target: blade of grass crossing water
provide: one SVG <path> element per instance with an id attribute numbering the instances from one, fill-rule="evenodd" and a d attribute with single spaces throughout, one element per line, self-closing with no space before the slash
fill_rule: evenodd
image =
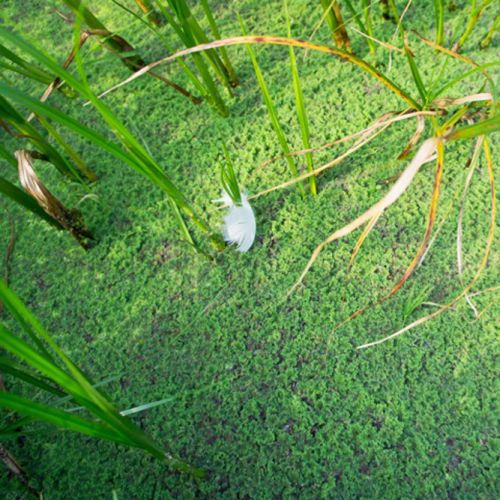
<path id="1" fill-rule="evenodd" d="M 422 104 L 425 106 L 427 99 L 428 94 L 421 78 L 420 73 L 414 59 L 414 55 L 411 50 L 408 44 L 408 40 L 406 34 L 404 37 L 404 49 L 410 68 L 416 87 L 420 95 L 422 100 Z"/>
<path id="2" fill-rule="evenodd" d="M 4 326 L 0 324 L 0 345 L 9 352 L 23 360 L 30 366 L 48 377 L 90 412 L 102 420 L 102 422 L 92 422 L 46 405 L 41 405 L 30 400 L 2 392 L 0 396 L 0 405 L 19 412 L 27 416 L 48 422 L 67 429 L 140 448 L 177 469 L 196 474 L 201 472 L 164 452 L 161 446 L 154 442 L 127 418 L 122 415 L 99 390 L 95 388 L 79 368 L 69 359 L 39 322 L 17 297 L 10 291 L 4 282 L 0 280 L 0 298 L 16 318 L 22 318 L 22 326 L 34 335 L 41 343 L 42 339 L 65 365 L 65 370 L 61 369 L 52 359 L 40 354 L 25 342 L 8 331 Z"/>
<path id="3" fill-rule="evenodd" d="M 228 110 L 218 90 L 214 80 L 207 66 L 206 62 L 208 55 L 192 54 L 193 63 L 194 63 L 204 84 L 205 88 L 204 94 L 207 99 L 218 111 L 223 116 L 228 116 Z M 173 16 L 159 0 L 155 0 L 157 6 L 169 24 L 174 30 L 185 46 L 189 47 L 197 44 L 190 36 L 185 34 L 182 28 L 177 22 Z"/>
<path id="4" fill-rule="evenodd" d="M 201 0 L 201 4 L 204 11 L 206 17 L 208 21 L 213 35 L 215 39 L 220 40 L 221 36 L 218 27 L 208 3 L 208 0 Z M 230 82 L 232 86 L 238 85 L 238 78 L 227 53 L 225 47 L 220 47 L 220 52 L 222 59 L 227 70 L 230 78 Z"/>
<path id="5" fill-rule="evenodd" d="M 246 45 L 247 50 L 251 59 L 255 74 L 266 106 L 270 117 L 271 123 L 284 154 L 288 155 L 290 151 L 285 135 L 283 131 L 272 99 L 257 61 L 255 54 L 251 45 L 247 44 Z M 286 156 L 286 160 L 291 174 L 293 178 L 298 177 L 298 169 L 293 158 L 289 156 Z M 244 35 L 246 35 L 245 26 L 241 17 L 239 17 L 242 30 Z M 299 191 L 303 194 L 305 194 L 304 188 L 301 183 L 298 186 Z"/>
<path id="6" fill-rule="evenodd" d="M 436 21 L 436 36 L 435 40 L 438 45 L 443 45 L 444 21 L 444 0 L 434 0 L 434 4 Z"/>
<path id="7" fill-rule="evenodd" d="M 9 198 L 38 217 L 44 220 L 53 226 L 59 229 L 63 229 L 59 222 L 50 216 L 43 210 L 40 207 L 32 197 L 6 179 L 0 176 L 0 193 Z"/>
<path id="8" fill-rule="evenodd" d="M 289 47 L 291 71 L 297 111 L 298 116 L 301 129 L 301 133 L 304 149 L 311 149 L 309 138 L 309 127 L 300 80 L 295 55 L 293 47 Z M 284 0 L 284 6 L 287 25 L 287 34 L 291 39 L 291 24 L 288 7 L 288 0 Z M 314 171 L 314 167 L 312 155 L 310 152 L 305 155 L 308 172 Z M 309 179 L 311 194 L 316 195 L 317 191 L 316 178 L 313 176 Z"/>

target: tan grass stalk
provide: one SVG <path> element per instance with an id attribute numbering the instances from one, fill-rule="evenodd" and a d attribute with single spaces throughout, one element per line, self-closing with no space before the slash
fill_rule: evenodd
<path id="1" fill-rule="evenodd" d="M 487 265 L 490 253 L 494 235 L 496 211 L 496 203 L 495 186 L 493 166 L 488 140 L 485 137 L 483 145 L 487 163 L 490 186 L 491 202 L 491 210 L 490 225 L 484 254 L 479 266 L 474 276 L 469 283 L 455 299 L 444 305 L 434 312 L 415 321 L 394 333 L 381 339 L 358 346 L 357 349 L 362 349 L 383 343 L 389 340 L 393 339 L 418 326 L 434 318 L 452 307 L 468 294 L 480 277 Z"/>
<path id="2" fill-rule="evenodd" d="M 404 50 L 389 43 L 382 41 L 363 32 L 353 27 L 351 29 L 360 35 L 368 39 L 373 41 L 381 46 L 390 50 L 391 50 L 404 54 Z"/>
<path id="3" fill-rule="evenodd" d="M 291 151 L 288 155 L 292 156 L 299 156 L 309 153 L 313 153 L 321 151 L 342 143 L 352 140 L 360 136 L 364 136 L 375 129 L 383 126 L 388 123 L 393 123 L 421 116 L 435 116 L 441 113 L 438 111 L 418 111 L 412 112 L 407 110 L 400 112 L 390 112 L 386 113 L 377 119 L 368 127 L 360 131 L 314 148 Z M 286 157 L 287 155 L 279 155 L 263 162 L 259 165 L 258 169 L 264 168 L 271 163 Z M 386 119 L 390 117 L 396 115 L 394 118 Z"/>
<path id="4" fill-rule="evenodd" d="M 445 107 L 461 105 L 470 103 L 475 102 L 490 101 L 494 100 L 493 99 L 492 93 L 480 93 L 462 97 L 460 98 L 447 98 L 437 99 L 433 101 L 433 104 L 440 107 Z"/>
<path id="5" fill-rule="evenodd" d="M 221 47 L 246 44 L 259 44 L 276 45 L 298 47 L 328 54 L 350 62 L 371 75 L 397 95 L 409 104 L 412 109 L 420 110 L 420 105 L 409 95 L 375 68 L 362 59 L 349 52 L 339 49 L 323 45 L 318 45 L 302 40 L 290 38 L 273 36 L 241 36 L 218 40 L 181 50 L 172 55 L 146 65 L 124 80 L 99 95 L 101 97 L 147 73 L 156 66 L 166 63 L 187 55 Z"/>
<path id="6" fill-rule="evenodd" d="M 382 214 L 380 213 L 374 216 L 368 223 L 357 241 L 351 255 L 349 262 L 349 269 L 351 268 L 354 262 L 355 258 L 367 236 L 368 236 L 371 231 Z"/>
<path id="7" fill-rule="evenodd" d="M 32 162 L 32 157 L 28 151 L 22 150 L 17 150 L 15 154 L 18 164 L 18 173 L 20 182 L 25 191 L 34 198 L 42 209 L 48 214 L 58 221 L 78 242 L 84 248 L 88 248 L 90 242 L 93 238 L 91 234 L 83 223 L 80 213 L 76 210 L 71 210 L 65 207 L 45 186 L 39 178 L 34 170 Z"/>
<path id="8" fill-rule="evenodd" d="M 425 128 L 425 118 L 421 115 L 417 115 L 417 125 L 416 130 L 414 134 L 409 141 L 401 153 L 399 154 L 398 159 L 399 160 L 403 159 L 409 155 L 414 147 L 419 141 L 422 135 Z"/>
<path id="9" fill-rule="evenodd" d="M 425 141 L 421 146 L 415 156 L 386 195 L 379 201 L 357 218 L 333 233 L 315 248 L 309 261 L 298 279 L 287 294 L 289 295 L 298 287 L 321 252 L 328 244 L 338 239 L 347 235 L 382 212 L 396 201 L 406 190 L 409 186 L 422 165 L 427 162 L 431 158 L 441 142 L 440 139 L 433 137 Z"/>
<path id="10" fill-rule="evenodd" d="M 375 131 L 370 134 L 366 134 L 344 153 L 325 164 L 313 170 L 300 175 L 290 180 L 257 193 L 249 197 L 249 199 L 254 199 L 274 191 L 288 187 L 312 176 L 316 176 L 328 169 L 340 163 L 356 151 L 368 143 L 373 139 L 380 134 L 390 126 L 390 123 L 386 123 L 383 127 Z"/>

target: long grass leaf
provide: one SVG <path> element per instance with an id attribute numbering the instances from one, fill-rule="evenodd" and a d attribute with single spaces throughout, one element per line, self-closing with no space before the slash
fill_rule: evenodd
<path id="1" fill-rule="evenodd" d="M 76 432 L 90 436 L 132 446 L 130 442 L 112 430 L 105 426 L 96 422 L 89 421 L 83 418 L 52 407 L 44 404 L 36 403 L 29 399 L 2 391 L 0 391 L 0 407 L 11 409 L 19 413 L 56 426 L 60 428 Z"/>
<path id="2" fill-rule="evenodd" d="M 254 70 L 262 95 L 265 104 L 274 130 L 282 150 L 285 155 L 289 153 L 290 149 L 278 117 L 277 112 L 275 107 L 256 57 L 251 45 L 247 44 L 246 47 L 252 63 Z M 294 160 L 290 156 L 286 156 L 286 160 L 291 174 L 294 178 L 298 176 L 298 170 Z M 304 194 L 304 187 L 299 183 L 299 191 Z M 245 27 L 241 18 L 240 19 L 240 23 L 243 31 L 245 31 Z"/>
<path id="3" fill-rule="evenodd" d="M 415 62 L 413 53 L 408 44 L 408 40 L 406 35 L 404 38 L 404 48 L 405 52 L 410 68 L 416 87 L 421 97 L 423 105 L 425 105 L 427 101 L 427 92 L 424 85 L 419 72 L 417 64 Z"/>
<path id="4" fill-rule="evenodd" d="M 309 126 L 304 101 L 297 65 L 293 47 L 289 47 L 290 62 L 295 99 L 297 112 L 299 120 L 303 145 L 305 149 L 311 149 L 309 138 Z M 285 13 L 287 25 L 287 34 L 290 39 L 291 37 L 291 23 L 288 8 L 288 4 L 287 0 L 284 0 Z M 313 159 L 311 153 L 305 155 L 308 172 L 314 171 Z M 316 195 L 317 193 L 316 178 L 313 176 L 309 178 L 311 194 Z"/>
<path id="5" fill-rule="evenodd" d="M 364 60 L 359 58 L 353 54 L 336 48 L 316 44 L 302 40 L 273 36 L 242 36 L 240 37 L 233 37 L 215 41 L 182 50 L 174 54 L 149 64 L 126 79 L 100 95 L 101 97 L 114 90 L 132 81 L 146 73 L 155 67 L 168 62 L 187 55 L 205 51 L 209 49 L 235 45 L 257 44 L 293 46 L 328 54 L 350 62 L 375 78 L 399 97 L 410 105 L 412 109 L 420 110 L 421 106 L 407 93 L 385 75 Z"/>
<path id="6" fill-rule="evenodd" d="M 441 45 L 443 44 L 444 22 L 444 0 L 434 0 L 434 4 L 436 21 L 436 44 Z"/>
<path id="7" fill-rule="evenodd" d="M 38 217 L 39 217 L 58 229 L 64 229 L 59 222 L 44 211 L 40 207 L 32 197 L 28 195 L 22 190 L 4 178 L 0 176 L 0 192 L 28 210 Z"/>
<path id="8" fill-rule="evenodd" d="M 222 38 L 216 22 L 207 0 L 201 0 L 201 4 L 204 11 L 206 17 L 208 21 L 213 35 L 215 39 L 219 40 Z M 220 47 L 220 52 L 222 59 L 227 70 L 230 78 L 230 82 L 233 87 L 239 84 L 238 79 L 235 71 L 232 65 L 229 57 L 224 47 Z"/>
<path id="9" fill-rule="evenodd" d="M 0 371 L 5 374 L 9 374 L 20 380 L 21 380 L 33 386 L 41 389 L 54 395 L 60 396 L 64 396 L 66 393 L 51 385 L 44 379 L 35 376 L 25 371 L 22 367 L 5 356 L 0 356 Z"/>
<path id="10" fill-rule="evenodd" d="M 500 130 L 500 114 L 497 114 L 492 117 L 488 119 L 483 120 L 471 125 L 465 126 L 454 130 L 446 136 L 447 140 L 459 140 L 472 138 L 476 137 L 480 135 L 487 135 L 496 132 Z"/>

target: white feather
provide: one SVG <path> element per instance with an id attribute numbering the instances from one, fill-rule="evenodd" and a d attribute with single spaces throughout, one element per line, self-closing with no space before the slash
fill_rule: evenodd
<path id="1" fill-rule="evenodd" d="M 241 192 L 241 205 L 236 205 L 225 191 L 222 191 L 222 198 L 214 201 L 223 203 L 228 206 L 228 211 L 224 218 L 224 223 L 222 230 L 224 239 L 229 245 L 233 244 L 237 245 L 236 249 L 241 252 L 247 252 L 251 247 L 254 241 L 256 233 L 256 220 L 252 209 L 248 201 L 247 195 Z"/>

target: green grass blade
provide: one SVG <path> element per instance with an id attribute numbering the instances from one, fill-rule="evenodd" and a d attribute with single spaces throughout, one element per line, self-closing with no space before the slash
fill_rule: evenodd
<path id="1" fill-rule="evenodd" d="M 4 326 L 0 324 L 0 346 L 4 349 L 25 362 L 31 367 L 50 379 L 75 399 L 79 403 L 91 412 L 113 427 L 116 431 L 126 437 L 132 433 L 137 434 L 135 428 L 124 429 L 124 425 L 116 425 L 118 413 L 94 387 L 88 382 L 86 378 L 66 356 L 59 349 L 56 351 L 72 373 L 73 377 L 60 368 L 51 360 L 39 353 L 25 342 L 8 331 Z"/>
<path id="2" fill-rule="evenodd" d="M 209 101 L 218 111 L 223 116 L 228 116 L 228 110 L 218 90 L 205 62 L 209 58 L 206 55 L 202 56 L 199 54 L 193 54 L 192 59 L 205 85 L 205 96 Z M 178 24 L 172 14 L 163 6 L 159 0 L 155 0 L 156 4 L 166 19 L 169 24 L 174 30 L 179 38 L 186 47 L 196 45 L 195 40 L 183 31 L 182 27 Z"/>
<path id="3" fill-rule="evenodd" d="M 168 52 L 173 52 L 168 39 L 158 27 L 142 18 L 142 17 L 117 0 L 112 0 L 113 3 L 134 17 L 143 24 L 155 34 Z M 195 74 L 183 60 L 179 60 L 179 64 L 186 75 L 193 85 L 202 95 L 206 95 L 207 91 L 206 89 Z"/>
<path id="4" fill-rule="evenodd" d="M 238 181 L 235 173 L 233 164 L 230 156 L 226 146 L 223 142 L 222 144 L 223 150 L 225 158 L 225 165 L 223 164 L 221 168 L 221 183 L 225 192 L 227 193 L 235 204 L 241 204 L 241 193 Z"/>
<path id="5" fill-rule="evenodd" d="M 345 3 L 351 15 L 352 19 L 354 19 L 359 28 L 361 32 L 368 36 L 373 38 L 373 32 L 371 20 L 371 3 L 367 0 L 362 0 L 362 3 L 364 15 L 364 22 L 362 21 L 359 13 L 353 5 L 350 0 L 344 0 Z M 365 38 L 367 44 L 371 53 L 374 54 L 376 50 L 375 42 L 369 38 Z"/>
<path id="6" fill-rule="evenodd" d="M 311 149 L 309 138 L 309 127 L 302 90 L 294 51 L 293 47 L 289 47 L 290 62 L 295 99 L 297 112 L 301 130 L 302 142 L 304 146 L 304 149 Z M 291 25 L 287 0 L 284 0 L 284 7 L 287 26 L 287 34 L 290 39 L 291 37 Z M 314 169 L 313 159 L 311 153 L 305 155 L 308 172 L 312 172 Z M 311 194 L 316 195 L 317 193 L 316 178 L 312 175 L 309 179 Z"/>
<path id="7" fill-rule="evenodd" d="M 494 61 L 480 65 L 473 69 L 468 71 L 453 79 L 449 82 L 443 85 L 436 91 L 432 95 L 428 100 L 428 102 L 432 102 L 435 98 L 441 95 L 449 89 L 455 85 L 459 83 L 465 79 L 479 72 L 482 72 L 486 69 L 497 66 L 500 66 L 500 61 Z M 493 86 L 493 93 L 495 89 Z"/>
<path id="8" fill-rule="evenodd" d="M 9 393 L 4 391 L 0 391 L 0 407 L 6 408 L 35 419 L 41 421 L 51 424 L 63 429 L 72 431 L 98 438 L 108 440 L 127 445 L 134 446 L 128 440 L 108 427 L 96 422 L 89 421 L 79 416 L 71 414 L 59 409 L 53 408 L 48 405 L 37 403 L 29 399 Z"/>
<path id="9" fill-rule="evenodd" d="M 46 213 L 38 204 L 34 199 L 22 190 L 4 178 L 0 176 L 0 193 L 4 195 L 31 212 L 38 217 L 44 220 L 58 229 L 63 229 L 59 222 Z"/>
<path id="10" fill-rule="evenodd" d="M 148 410 L 162 405 L 168 402 L 175 400 L 176 399 L 173 397 L 166 398 L 148 403 L 141 405 L 125 410 L 120 411 L 121 416 L 126 416 L 135 414 L 143 412 Z M 84 407 L 76 407 L 65 410 L 68 412 L 74 412 L 79 411 L 84 409 Z"/>
<path id="11" fill-rule="evenodd" d="M 404 49 L 410 68 L 415 84 L 422 100 L 423 105 L 425 105 L 427 101 L 428 94 L 426 89 L 421 78 L 417 65 L 415 62 L 414 56 L 408 44 L 407 38 L 405 36 L 404 41 Z"/>
<path id="12" fill-rule="evenodd" d="M 477 0 L 471 0 L 470 4 L 471 6 L 467 24 L 463 34 L 453 47 L 453 50 L 458 52 L 465 43 L 469 37 L 477 23 L 484 10 L 487 6 L 493 2 L 493 0 L 484 0 L 477 6 Z"/>
<path id="13" fill-rule="evenodd" d="M 39 338 L 39 331 L 44 331 L 40 324 L 19 299 L 9 288 L 5 282 L 0 278 L 0 300 L 4 306 L 11 314 L 29 336 L 36 345 L 45 358 L 53 362 L 53 358 Z"/>
<path id="14" fill-rule="evenodd" d="M 215 39 L 220 40 L 221 36 L 216 22 L 207 0 L 201 0 L 201 4 L 204 11 L 206 17 L 208 21 L 213 35 Z M 225 47 L 221 47 L 220 52 L 222 59 L 229 75 L 231 85 L 235 87 L 238 83 L 238 79 L 235 71 L 232 65 L 226 50 Z"/>
<path id="15" fill-rule="evenodd" d="M 28 423 L 32 422 L 34 420 L 30 417 L 23 417 L 16 420 L 6 425 L 1 428 L 0 433 L 1 434 L 12 431 L 24 426 Z M 63 393 L 64 395 L 51 402 L 52 405 L 57 407 L 65 403 L 70 401 L 74 401 L 74 399 L 71 395 L 67 395 Z M 104 385 L 110 382 L 118 380 L 120 378 L 117 376 L 110 376 L 92 386 L 96 388 Z M 25 433 L 20 431 L 17 435 Z"/>
<path id="16" fill-rule="evenodd" d="M 443 45 L 444 21 L 444 0 L 434 0 L 435 13 L 436 19 L 436 36 L 435 40 L 438 45 Z"/>
<path id="17" fill-rule="evenodd" d="M 21 366 L 14 362 L 6 356 L 0 356 L 0 371 L 5 374 L 9 374 L 31 385 L 57 396 L 65 396 L 64 392 L 49 384 L 44 379 L 35 376 L 23 370 Z"/>
<path id="18" fill-rule="evenodd" d="M 160 400 L 155 401 L 134 407 L 127 410 L 124 410 L 119 413 L 124 416 L 125 416 L 134 414 L 149 410 L 149 409 L 157 407 L 171 401 L 176 398 L 170 397 L 168 398 L 164 398 Z"/>
<path id="19" fill-rule="evenodd" d="M 66 142 L 60 133 L 52 126 L 48 120 L 41 116 L 36 117 L 40 123 L 54 140 L 58 143 L 77 167 L 82 174 L 91 182 L 95 182 L 97 178 L 96 174 L 90 169 L 81 157 L 73 148 L 70 144 Z"/>
<path id="20" fill-rule="evenodd" d="M 45 154 L 50 162 L 63 174 L 83 184 L 85 184 L 78 170 L 69 162 L 39 133 L 37 129 L 21 116 L 13 106 L 4 98 L 0 97 L 0 118 L 4 120 L 17 130 L 20 134 L 35 146 L 35 148 Z"/>
<path id="21" fill-rule="evenodd" d="M 497 34 L 498 27 L 500 23 L 500 13 L 498 14 L 497 14 L 492 23 L 485 37 L 481 40 L 480 45 L 481 48 L 484 49 L 488 47 L 491 43 L 495 34 L 496 32 Z"/>
<path id="22" fill-rule="evenodd" d="M 455 140 L 468 139 L 476 137 L 480 135 L 485 135 L 500 131 L 500 114 L 497 114 L 492 117 L 488 119 L 483 120 L 477 123 L 456 129 L 446 136 L 446 140 Z"/>
<path id="23" fill-rule="evenodd" d="M 266 106 L 270 117 L 271 123 L 277 137 L 279 143 L 284 154 L 287 155 L 290 151 L 285 135 L 283 131 L 272 99 L 259 66 L 254 52 L 250 44 L 246 44 L 247 50 L 251 59 L 255 74 Z M 293 158 L 290 156 L 286 156 L 286 161 L 293 178 L 298 176 L 298 169 Z M 240 16 L 240 22 L 244 36 L 246 34 L 245 27 Z M 298 184 L 299 191 L 303 194 L 305 193 L 302 184 Z"/>
<path id="24" fill-rule="evenodd" d="M 108 425 L 113 436 L 120 442 L 143 449 L 160 460 L 165 461 L 176 469 L 198 475 L 203 473 L 168 454 L 145 434 L 126 417 L 122 416 L 103 394 L 95 388 L 82 372 L 58 346 L 36 318 L 26 307 L 15 294 L 9 290 L 4 282 L 0 279 L 0 298 L 28 332 L 32 332 L 40 344 L 42 338 L 57 355 L 67 368 L 68 374 L 56 365 L 53 360 L 37 352 L 25 342 L 12 334 L 2 325 L 0 325 L 0 346 L 22 359 L 30 365 L 55 382 L 68 393 L 72 395 L 74 399 L 92 413 L 100 418 Z M 45 406 L 30 413 L 21 403 L 3 400 L 5 406 L 29 416 L 44 419 L 47 412 Z M 65 425 L 63 421 L 58 421 L 53 414 L 55 424 Z M 61 417 L 60 410 L 53 410 L 57 413 Z"/>
<path id="25" fill-rule="evenodd" d="M 0 67 L 11 70 L 35 80 L 48 85 L 52 82 L 53 78 L 35 65 L 29 63 L 10 50 L 2 44 L 0 44 L 0 56 L 12 62 L 15 66 L 8 65 L 2 62 Z"/>
<path id="26" fill-rule="evenodd" d="M 208 43 L 209 39 L 193 15 L 190 8 L 185 0 L 167 0 L 171 8 L 176 14 L 182 29 L 183 35 L 182 39 L 187 47 L 194 46 L 199 43 Z M 209 50 L 203 55 L 214 71 L 221 83 L 227 87 L 230 93 L 232 87 L 228 71 L 219 56 L 215 50 Z"/>

